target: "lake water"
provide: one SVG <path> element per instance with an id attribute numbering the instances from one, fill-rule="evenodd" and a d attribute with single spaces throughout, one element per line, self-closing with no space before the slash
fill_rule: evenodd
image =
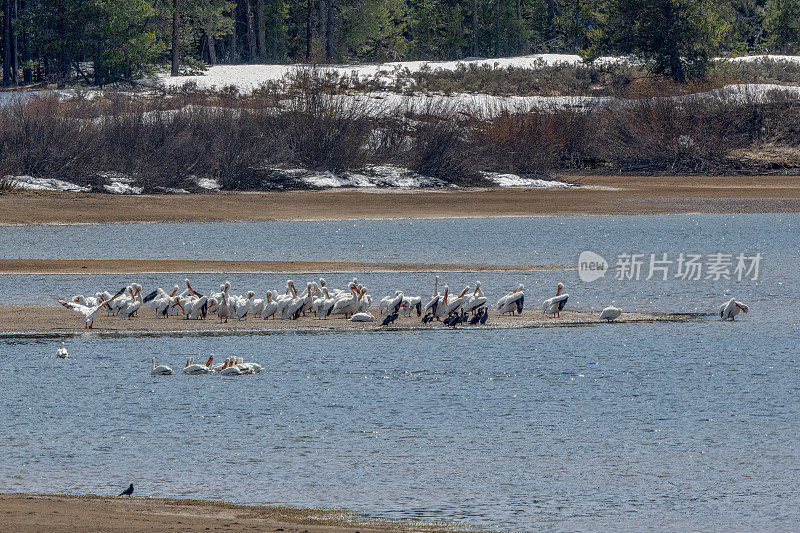
<path id="1" fill-rule="evenodd" d="M 73 359 L 56 360 L 57 336 L 0 335 L 1 391 L 0 490 L 117 494 L 133 480 L 138 495 L 349 508 L 373 517 L 452 521 L 483 528 L 513 531 L 800 530 L 800 405 L 798 215 L 575 217 L 454 221 L 377 221 L 337 224 L 343 228 L 360 228 L 358 248 L 345 249 L 353 233 L 336 237 L 335 223 L 263 223 L 241 226 L 258 244 L 291 229 L 292 236 L 271 248 L 256 246 L 248 259 L 391 260 L 392 245 L 376 236 L 402 234 L 409 252 L 396 260 L 575 264 L 583 249 L 598 251 L 612 263 L 622 253 L 730 253 L 763 254 L 759 280 L 680 280 L 616 280 L 613 271 L 593 283 L 580 281 L 576 271 L 441 274 L 452 287 L 480 279 L 493 298 L 521 281 L 528 287 L 528 308 L 552 293 L 557 280 L 566 283 L 572 308 L 597 309 L 612 301 L 627 310 L 712 311 L 731 294 L 751 305 L 751 312 L 731 323 L 708 317 L 686 323 L 621 324 L 599 327 L 358 333 L 154 336 L 85 334 L 65 338 Z M 34 228 L 44 239 L 65 231 L 44 250 L 33 250 L 26 228 L 1 228 L 0 251 L 8 257 L 89 257 L 100 240 L 77 247 L 82 231 L 119 244 L 111 256 L 129 258 L 164 253 L 176 258 L 206 254 L 213 235 L 232 231 L 229 225 L 143 225 Z M 173 285 L 183 274 L 134 276 L 0 275 L 0 297 L 28 303 L 140 281 L 145 287 Z M 235 354 L 265 366 L 263 374 L 233 378 L 175 375 L 155 379 L 148 374 L 152 357 L 177 369 L 189 355 L 204 358 L 212 351 L 218 359 Z M 432 292 L 432 274 L 356 274 L 378 298 L 395 287 L 422 295 Z M 280 288 L 288 276 L 298 282 L 318 275 L 228 275 L 237 290 Z M 193 247 L 162 248 L 162 235 L 183 233 L 201 239 Z M 221 275 L 190 275 L 204 289 L 220 282 Z M 331 285 L 342 286 L 352 274 L 324 275 Z M 116 240 L 121 232 L 141 233 L 140 238 Z M 328 257 L 323 241 L 340 256 Z"/>

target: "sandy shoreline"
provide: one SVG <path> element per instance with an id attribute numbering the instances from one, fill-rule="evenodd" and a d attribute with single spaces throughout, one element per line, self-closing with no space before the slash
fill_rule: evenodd
<path id="1" fill-rule="evenodd" d="M 71 531 L 94 532 L 122 531 L 134 533 L 143 533 L 167 531 L 284 531 L 288 533 L 342 533 L 407 531 L 457 531 L 451 527 L 434 524 L 424 526 L 402 522 L 363 519 L 342 511 L 271 506 L 250 506 L 225 502 L 117 497 L 23 494 L 0 494 L 0 531 L 23 533 L 49 531 Z"/>
<path id="2" fill-rule="evenodd" d="M 96 334 L 165 334 L 189 332 L 200 334 L 245 334 L 267 332 L 315 332 L 449 329 L 439 321 L 423 325 L 415 313 L 413 317 L 400 317 L 391 327 L 381 327 L 382 318 L 374 307 L 370 310 L 377 320 L 371 323 L 351 322 L 340 317 L 319 319 L 308 316 L 293 320 L 250 318 L 221 323 L 216 316 L 210 316 L 205 320 L 188 320 L 172 316 L 168 318 L 155 318 L 148 309 L 143 308 L 139 315 L 131 319 L 122 319 L 112 316 L 101 316 L 95 322 L 92 332 Z M 82 334 L 86 332 L 81 321 L 83 316 L 57 305 L 28 305 L 24 306 L 0 306 L 0 334 Z M 612 325 L 599 320 L 600 311 L 564 310 L 559 318 L 545 317 L 541 312 L 525 309 L 522 315 L 511 316 L 507 315 L 499 316 L 492 309 L 486 324 L 482 326 L 459 325 L 458 329 L 485 328 L 504 328 L 569 327 L 579 326 Z M 680 315 L 660 313 L 645 313 L 629 312 L 622 315 L 616 323 L 637 322 L 680 322 L 695 318 L 696 315 Z"/>
<path id="3" fill-rule="evenodd" d="M 356 273 L 371 272 L 468 272 L 569 270 L 574 268 L 558 265 L 511 265 L 465 264 L 365 262 L 275 261 L 186 260 L 65 260 L 43 259 L 0 259 L 0 273 L 11 274 L 122 274 L 155 273 L 333 273 L 352 272 Z"/>
<path id="4" fill-rule="evenodd" d="M 761 176 L 584 176 L 570 175 L 561 177 L 581 187 L 558 189 L 413 190 L 352 190 L 292 191 L 268 193 L 225 193 L 182 195 L 136 196 L 93 193 L 22 192 L 0 196 L 0 225 L 212 221 L 319 220 L 411 218 L 429 218 L 601 214 L 731 213 L 800 212 L 800 177 L 779 175 Z"/>

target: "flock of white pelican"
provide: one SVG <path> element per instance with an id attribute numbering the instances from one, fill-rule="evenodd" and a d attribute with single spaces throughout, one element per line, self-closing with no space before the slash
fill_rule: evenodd
<path id="1" fill-rule="evenodd" d="M 373 300 L 367 289 L 354 278 L 345 289 L 329 288 L 324 278 L 307 282 L 304 290 L 298 290 L 292 280 L 287 280 L 283 292 L 268 289 L 262 298 L 253 291 L 237 295 L 231 293 L 231 284 L 227 281 L 207 295 L 197 292 L 186 278 L 183 291 L 178 284 L 168 291 L 160 287 L 142 296 L 142 285 L 133 283 L 113 294 L 107 291 L 97 293 L 93 296 L 78 295 L 70 299 L 58 300 L 60 304 L 83 315 L 84 327 L 91 329 L 94 321 L 103 313 L 125 319 L 131 319 L 139 313 L 143 306 L 148 306 L 156 318 L 180 317 L 190 320 L 202 320 L 215 315 L 221 323 L 227 323 L 229 319 L 244 320 L 249 318 L 294 320 L 302 316 L 311 316 L 321 320 L 339 316 L 354 322 L 372 322 L 377 319 L 371 311 Z M 440 289 L 440 277 L 435 276 L 432 297 L 411 296 L 399 291 L 384 297 L 377 304 L 382 326 L 390 325 L 401 317 L 420 317 L 423 323 L 439 321 L 448 326 L 486 324 L 491 307 L 499 314 L 522 314 L 525 301 L 525 287 L 521 284 L 491 305 L 484 294 L 479 281 L 459 292 L 451 292 L 447 284 Z M 558 318 L 568 302 L 569 295 L 564 292 L 564 285 L 558 282 L 555 295 L 541 302 L 540 308 L 543 315 Z M 720 318 L 732 320 L 740 312 L 748 313 L 748 307 L 732 298 L 720 307 Z M 623 311 L 619 307 L 608 306 L 603 309 L 599 318 L 611 322 L 620 317 Z"/>
<path id="2" fill-rule="evenodd" d="M 241 296 L 230 294 L 231 282 L 222 283 L 217 291 L 204 296 L 193 289 L 189 280 L 185 280 L 186 289 L 179 293 L 180 287 L 176 284 L 169 293 L 160 287 L 145 296 L 141 294 L 141 285 L 133 283 L 113 294 L 107 291 L 97 293 L 92 297 L 78 295 L 69 300 L 58 300 L 60 304 L 82 314 L 85 328 L 92 328 L 93 322 L 103 311 L 124 319 L 132 319 L 146 304 L 158 319 L 173 316 L 201 320 L 215 314 L 222 323 L 232 319 L 243 320 L 249 317 L 265 319 L 296 319 L 307 314 L 323 320 L 336 315 L 352 321 L 372 322 L 376 318 L 371 312 L 372 298 L 355 277 L 344 290 L 329 288 L 323 278 L 307 283 L 304 291 L 298 291 L 292 280 L 287 280 L 283 295 L 274 290 L 267 291 L 264 298 L 258 298 L 252 290 Z M 521 314 L 524 308 L 525 288 L 522 283 L 491 306 L 483 292 L 480 281 L 475 283 L 475 288 L 466 287 L 459 293 L 451 293 L 447 284 L 440 293 L 439 276 L 435 276 L 433 294 L 424 305 L 422 296 L 407 296 L 400 290 L 383 298 L 378 304 L 379 315 L 384 317 L 381 325 L 390 325 L 400 317 L 421 317 L 423 324 L 436 320 L 451 327 L 465 322 L 472 325 L 485 324 L 492 306 L 498 314 Z M 259 373 L 263 368 L 256 363 L 247 363 L 240 357 L 230 357 L 216 364 L 212 353 L 205 363 L 196 363 L 191 356 L 181 370 L 188 375 L 214 374 L 233 376 Z M 558 283 L 555 295 L 542 301 L 540 308 L 544 315 L 559 317 L 569 298 L 562 283 Z M 748 313 L 748 306 L 732 298 L 720 306 L 719 315 L 722 320 L 733 320 L 741 312 Z M 620 317 L 623 311 L 619 307 L 609 306 L 603 309 L 599 318 L 611 322 Z M 173 375 L 172 367 L 157 364 L 153 356 L 151 376 Z M 63 341 L 57 352 L 57 358 L 68 358 L 69 354 Z"/>
<path id="3" fill-rule="evenodd" d="M 219 374 L 225 376 L 235 376 L 260 373 L 263 367 L 257 363 L 247 363 L 240 357 L 227 357 L 223 363 L 213 363 L 214 356 L 212 353 L 205 363 L 195 363 L 194 358 L 190 356 L 182 370 L 183 374 L 192 375 Z M 155 376 L 170 375 L 174 374 L 172 368 L 166 365 L 156 365 L 156 358 L 153 356 L 151 375 Z"/>
<path id="4" fill-rule="evenodd" d="M 160 287 L 143 296 L 141 284 L 133 283 L 113 294 L 109 291 L 99 292 L 92 296 L 77 295 L 70 299 L 58 300 L 61 305 L 82 314 L 84 327 L 91 330 L 95 320 L 105 311 L 107 315 L 130 320 L 139 313 L 143 306 L 148 306 L 156 318 L 180 317 L 190 320 L 202 320 L 214 315 L 224 324 L 230 319 L 243 320 L 249 318 L 297 320 L 300 316 L 311 316 L 321 319 L 340 317 L 356 322 L 374 322 L 376 316 L 369 311 L 373 306 L 373 299 L 356 277 L 343 289 L 328 287 L 324 278 L 306 283 L 304 290 L 298 290 L 292 280 L 287 280 L 283 292 L 268 290 L 262 298 L 253 291 L 238 295 L 231 293 L 231 284 L 227 281 L 208 294 L 201 294 L 194 289 L 189 280 L 185 279 L 185 290 L 176 284 L 170 292 Z M 474 288 L 467 286 L 460 293 L 451 292 L 447 284 L 440 291 L 439 276 L 435 276 L 433 295 L 423 300 L 423 296 L 411 296 L 398 291 L 383 298 L 377 304 L 379 315 L 384 317 L 380 325 L 389 325 L 401 317 L 421 317 L 423 323 L 440 321 L 449 326 L 455 326 L 462 323 L 486 324 L 491 306 L 500 314 L 521 314 L 524 308 L 525 294 L 523 284 L 500 298 L 493 307 L 484 294 L 480 282 L 476 282 Z M 559 282 L 556 295 L 543 301 L 541 309 L 544 314 L 558 317 L 570 296 L 562 294 L 563 285 Z"/>

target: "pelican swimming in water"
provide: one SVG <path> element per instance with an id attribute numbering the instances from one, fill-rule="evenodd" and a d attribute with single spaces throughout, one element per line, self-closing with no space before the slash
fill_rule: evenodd
<path id="1" fill-rule="evenodd" d="M 603 309 L 600 316 L 600 320 L 606 320 L 612 322 L 622 314 L 622 309 L 612 306 L 608 306 Z"/>
<path id="2" fill-rule="evenodd" d="M 560 317 L 560 311 L 563 310 L 569 297 L 569 294 L 560 294 L 564 287 L 562 283 L 558 283 L 556 296 L 548 299 L 543 302 L 542 307 L 543 313 L 547 315 L 552 315 L 555 317 Z"/>
<path id="3" fill-rule="evenodd" d="M 212 369 L 207 366 L 213 361 L 213 354 L 212 356 L 205 365 L 197 363 L 194 363 L 194 358 L 192 357 L 188 360 L 183 370 L 184 374 L 194 375 L 207 374 L 212 372 Z"/>
<path id="4" fill-rule="evenodd" d="M 156 359 L 154 356 L 152 359 L 152 366 L 151 375 L 155 376 L 160 375 L 173 375 L 173 370 L 169 366 L 165 365 L 160 365 L 156 366 Z"/>
<path id="5" fill-rule="evenodd" d="M 720 318 L 724 320 L 729 320 L 733 321 L 735 316 L 741 311 L 746 314 L 749 310 L 748 306 L 731 298 L 729 301 L 721 305 L 720 310 Z"/>
<path id="6" fill-rule="evenodd" d="M 110 298 L 95 306 L 89 307 L 75 302 L 63 300 L 57 300 L 61 305 L 67 308 L 85 315 L 83 321 L 85 329 L 93 329 L 93 322 L 104 308 L 108 308 L 109 304 L 124 294 L 128 287 L 125 287 Z"/>
<path id="7" fill-rule="evenodd" d="M 65 342 L 63 340 L 60 347 L 57 352 L 57 357 L 60 358 L 69 358 L 69 355 L 67 350 L 65 346 Z"/>

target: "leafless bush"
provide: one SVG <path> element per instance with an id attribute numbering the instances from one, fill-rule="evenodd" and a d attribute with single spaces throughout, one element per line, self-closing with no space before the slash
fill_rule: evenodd
<path id="1" fill-rule="evenodd" d="M 150 193 L 170 188 L 197 189 L 198 178 L 214 178 L 228 191 L 293 187 L 300 185 L 282 168 L 359 172 L 372 163 L 406 166 L 416 172 L 460 185 L 484 185 L 484 171 L 539 175 L 568 170 L 597 169 L 615 172 L 704 172 L 757 172 L 800 168 L 800 157 L 795 157 L 800 141 L 800 104 L 793 93 L 686 96 L 671 98 L 616 99 L 596 107 L 516 110 L 475 110 L 471 115 L 454 109 L 434 98 L 424 109 L 378 108 L 362 95 L 329 93 L 329 79 L 310 73 L 296 79 L 288 99 L 269 92 L 252 95 L 189 93 L 158 98 L 117 95 L 91 99 L 34 98 L 0 108 L 0 174 L 58 178 L 101 189 L 109 172 L 133 178 Z"/>

